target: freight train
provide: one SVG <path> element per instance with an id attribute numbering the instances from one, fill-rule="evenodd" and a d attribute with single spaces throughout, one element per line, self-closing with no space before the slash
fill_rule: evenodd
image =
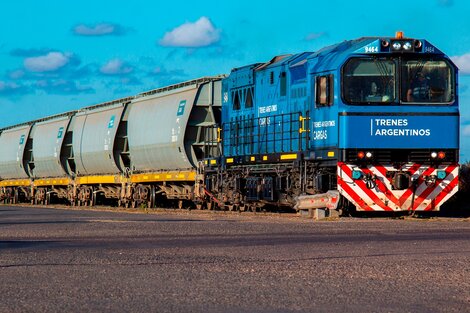
<path id="1" fill-rule="evenodd" d="M 312 52 L 276 56 L 269 61 L 236 68 L 227 75 L 202 78 L 153 90 L 129 97 L 6 128 L 0 130 L 0 199 L 7 203 L 26 202 L 45 204 L 60 200 L 77 206 L 92 205 L 104 199 L 112 199 L 120 206 L 157 207 L 169 202 L 182 208 L 187 202 L 199 208 L 255 211 L 262 208 L 283 207 L 305 210 L 311 209 L 406 212 L 438 210 L 458 189 L 459 113 L 457 86 L 457 68 L 445 54 L 425 39 L 406 38 L 399 32 L 395 37 L 367 37 L 346 41 Z"/>

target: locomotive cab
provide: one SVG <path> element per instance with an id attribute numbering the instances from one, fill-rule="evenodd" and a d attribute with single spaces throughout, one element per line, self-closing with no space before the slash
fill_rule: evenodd
<path id="1" fill-rule="evenodd" d="M 356 209 L 366 211 L 392 211 L 439 210 L 440 205 L 458 190 L 459 119 L 458 102 L 456 90 L 457 67 L 442 52 L 425 40 L 398 38 L 364 40 L 363 46 L 345 60 L 340 69 L 341 81 L 338 114 L 339 126 L 338 189 L 342 195 L 355 205 Z"/>

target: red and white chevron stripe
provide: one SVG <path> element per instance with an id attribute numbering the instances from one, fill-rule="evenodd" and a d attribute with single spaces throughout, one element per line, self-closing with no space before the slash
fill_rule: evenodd
<path id="1" fill-rule="evenodd" d="M 370 165 L 364 168 L 360 168 L 356 165 L 342 163 L 338 163 L 337 173 L 338 177 L 338 191 L 355 205 L 357 210 L 364 211 L 437 211 L 442 204 L 458 191 L 458 184 L 459 180 L 458 175 L 459 168 L 457 164 L 445 166 L 432 167 L 428 165 L 412 164 L 407 164 L 398 169 L 411 175 L 412 179 L 416 181 L 415 188 L 411 183 L 409 188 L 402 190 L 393 190 L 391 179 L 386 175 L 388 171 L 398 171 L 394 166 Z M 368 185 L 364 179 L 353 179 L 352 174 L 353 170 L 359 170 L 365 175 L 370 174 L 374 179 L 374 183 Z M 425 176 L 436 175 L 438 170 L 445 171 L 446 177 L 441 180 L 438 179 L 435 184 L 426 184 L 425 180 Z"/>

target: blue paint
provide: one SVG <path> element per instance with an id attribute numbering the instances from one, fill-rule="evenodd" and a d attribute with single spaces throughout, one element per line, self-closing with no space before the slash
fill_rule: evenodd
<path id="1" fill-rule="evenodd" d="M 458 97 L 450 103 L 413 103 L 402 100 L 407 91 L 401 91 L 399 67 L 405 54 L 412 59 L 424 56 L 429 59 L 446 60 L 452 68 L 452 63 L 446 55 L 426 40 L 418 39 L 422 46 L 413 46 L 410 51 L 393 51 L 392 44 L 398 39 L 384 38 L 375 37 L 346 41 L 316 51 L 275 57 L 265 63 L 257 63 L 233 69 L 230 74 L 222 83 L 222 122 L 224 155 L 228 157 L 258 154 L 300 152 L 307 156 L 322 160 L 326 158 L 341 160 L 341 153 L 327 155 L 327 151 L 346 149 L 368 148 L 381 149 L 459 149 L 459 124 Z M 343 66 L 352 58 L 372 58 L 376 56 L 382 58 L 393 58 L 395 62 L 393 88 L 396 99 L 386 103 L 370 103 L 351 104 L 345 103 L 342 85 Z M 327 77 L 329 94 L 327 104 L 322 104 L 319 97 L 319 81 Z M 370 89 L 355 86 L 355 90 L 369 95 Z M 253 90 L 252 102 L 247 95 L 249 90 Z M 415 44 L 415 39 L 403 39 L 407 41 Z M 379 74 L 385 70 L 377 66 Z M 375 61 L 366 66 L 376 66 Z M 453 69 L 457 78 L 457 69 Z"/>
<path id="2" fill-rule="evenodd" d="M 458 149 L 458 128 L 459 122 L 457 116 L 393 116 L 388 115 L 384 116 L 340 116 L 340 147 L 343 148 L 414 148 L 418 149 L 429 148 Z"/>

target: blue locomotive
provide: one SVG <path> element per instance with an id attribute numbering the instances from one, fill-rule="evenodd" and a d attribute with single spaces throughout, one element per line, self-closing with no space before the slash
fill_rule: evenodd
<path id="1" fill-rule="evenodd" d="M 298 210 L 317 209 L 341 210 L 352 207 L 360 211 L 435 211 L 458 190 L 459 120 L 456 67 L 446 55 L 426 40 L 407 38 L 398 32 L 395 38 L 370 37 L 347 41 L 312 52 L 277 56 L 265 63 L 257 63 L 234 69 L 228 76 L 208 77 L 161 88 L 137 95 L 0 130 L 0 198 L 7 202 L 24 201 L 47 204 L 52 198 L 65 200 L 76 205 L 92 205 L 100 199 L 115 199 L 122 206 L 158 206 L 167 201 L 177 201 L 180 206 L 189 201 L 200 207 L 240 210 L 256 210 L 262 207 L 293 207 Z"/>
<path id="2" fill-rule="evenodd" d="M 277 56 L 268 62 L 234 69 L 222 84 L 222 157 L 218 160 L 221 164 L 208 169 L 206 177 L 210 192 L 221 200 L 236 206 L 255 208 L 267 204 L 294 206 L 298 209 L 326 208 L 331 209 L 346 208 L 351 202 L 358 211 L 395 211 L 436 210 L 458 190 L 459 114 L 457 91 L 457 68 L 447 56 L 426 40 L 406 38 L 399 32 L 395 38 L 381 38 L 373 37 L 347 41 L 310 53 Z"/>

